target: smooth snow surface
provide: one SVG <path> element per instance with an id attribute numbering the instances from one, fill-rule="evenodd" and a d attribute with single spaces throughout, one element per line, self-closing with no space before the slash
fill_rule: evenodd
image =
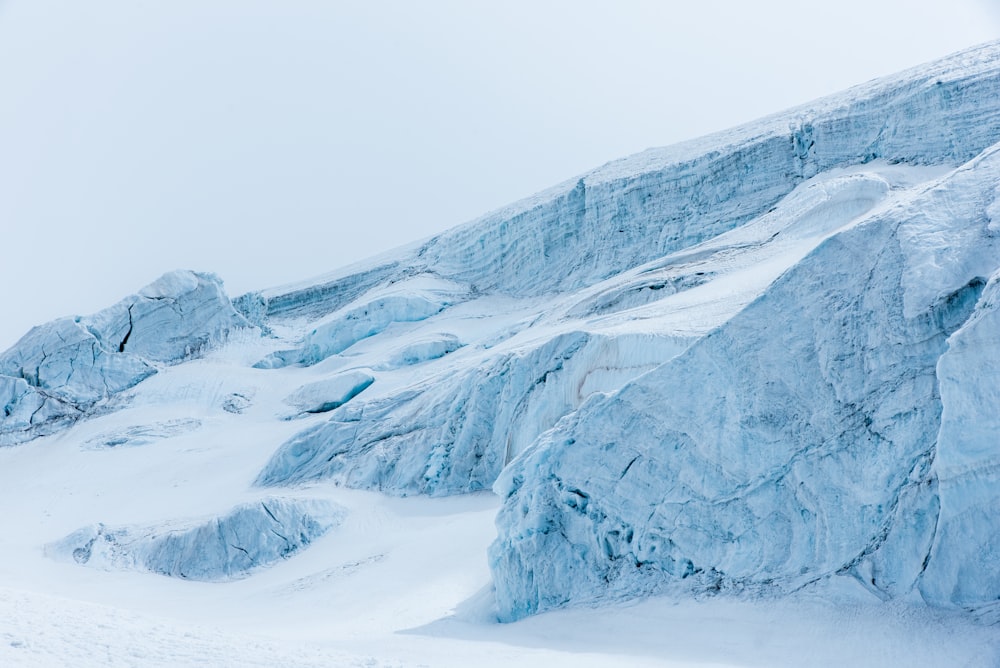
<path id="1" fill-rule="evenodd" d="M 315 281 L 228 298 L 214 276 L 176 271 L 101 313 L 38 326 L 0 357 L 0 443 L 18 445 L 0 449 L 0 665 L 460 665 L 993 666 L 1000 664 L 998 418 L 1000 238 L 996 224 L 1000 158 L 1000 45 L 991 45 L 719 135 L 622 160 L 455 230 Z"/>

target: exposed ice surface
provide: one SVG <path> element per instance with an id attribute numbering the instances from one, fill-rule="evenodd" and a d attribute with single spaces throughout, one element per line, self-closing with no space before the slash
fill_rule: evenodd
<path id="1" fill-rule="evenodd" d="M 77 563 L 107 570 L 142 570 L 183 579 L 217 581 L 245 577 L 254 571 L 290 557 L 342 521 L 344 510 L 332 503 L 310 499 L 267 498 L 256 502 L 241 505 L 226 515 L 206 522 L 184 526 L 125 527 L 111 528 L 100 524 L 83 528 L 61 540 L 46 546 L 46 555 L 56 559 L 71 559 Z"/>
<path id="2" fill-rule="evenodd" d="M 504 472 L 496 490 L 506 499 L 498 521 L 499 537 L 491 552 L 501 614 L 509 619 L 614 591 L 634 596 L 662 586 L 696 592 L 788 593 L 826 576 L 852 575 L 882 598 L 905 597 L 917 591 L 932 603 L 974 609 L 992 606 L 1000 593 L 1000 572 L 978 560 L 996 550 L 993 516 L 998 497 L 989 484 L 998 416 L 995 407 L 962 417 L 953 413 L 988 404 L 997 387 L 986 355 L 960 368 L 950 344 L 965 352 L 994 310 L 984 286 L 1000 265 L 1000 241 L 986 226 L 983 205 L 1000 178 L 1000 151 L 992 150 L 901 203 L 833 236 L 777 280 L 759 299 L 673 360 L 587 407 L 541 438 Z M 942 395 L 957 407 L 942 425 Z M 939 359 L 942 370 L 962 377 L 938 386 Z M 959 387 L 976 400 L 959 399 Z M 957 574 L 968 567 L 975 577 Z"/>
<path id="3" fill-rule="evenodd" d="M 34 328 L 0 357 L 0 401 L 6 406 L 0 421 L 0 445 L 22 442 L 66 426 L 99 403 L 134 386 L 157 371 L 157 363 L 174 363 L 195 356 L 208 346 L 221 342 L 233 330 L 248 326 L 246 320 L 235 311 L 216 276 L 177 270 L 165 275 L 139 292 L 104 310 L 87 317 L 66 317 Z"/>
<path id="4" fill-rule="evenodd" d="M 114 583 L 153 580 L 168 600 L 208 603 L 205 614 L 280 626 L 285 634 L 351 640 L 379 619 L 378 647 L 456 634 L 463 643 L 488 638 L 508 666 L 526 657 L 519 628 L 568 629 L 548 620 L 590 619 L 591 631 L 572 630 L 566 645 L 579 665 L 606 665 L 622 658 L 587 654 L 602 614 L 578 607 L 501 629 L 488 620 L 511 621 L 560 607 L 664 594 L 695 606 L 662 618 L 676 628 L 697 605 L 777 605 L 773 599 L 876 603 L 884 611 L 1000 622 L 1000 449 L 1000 47 L 998 42 L 704 139 L 619 160 L 447 233 L 314 280 L 228 299 L 212 276 L 178 271 L 94 317 L 59 320 L 34 330 L 0 358 L 0 445 L 37 439 L 44 447 L 0 448 L 0 495 L 10 505 L 31 499 L 0 536 L 0 585 L 26 577 L 43 590 L 51 577 L 85 596 L 152 606 Z M 962 663 L 995 666 L 1000 645 L 987 626 L 980 635 Z M 236 582 L 177 593 L 176 583 L 121 569 Z M 941 664 L 927 641 L 904 653 L 912 663 Z M 460 665 L 485 653 L 475 645 L 463 655 L 435 654 L 433 664 Z M 879 657 L 839 653 L 840 664 L 883 665 Z M 740 663 L 731 654 L 700 652 L 690 662 Z M 794 665 L 788 656 L 755 655 L 754 665 Z M 567 659 L 546 644 L 537 665 Z M 257 502 L 262 487 L 289 500 Z M 42 544 L 60 561 L 36 559 Z"/>
<path id="5" fill-rule="evenodd" d="M 505 500 L 491 557 L 501 618 L 512 619 L 573 602 L 671 589 L 688 593 L 727 591 L 755 596 L 791 592 L 826 578 L 850 575 L 879 598 L 912 598 L 989 614 L 1000 578 L 975 555 L 994 554 L 992 471 L 992 403 L 967 418 L 941 418 L 949 393 L 991 397 L 989 369 L 956 352 L 974 323 L 991 321 L 979 300 L 1000 262 L 995 236 L 1000 74 L 993 46 L 701 141 L 626 159 L 377 263 L 385 271 L 414 277 L 424 270 L 469 287 L 463 305 L 469 311 L 491 294 L 507 294 L 523 303 L 524 319 L 476 338 L 455 358 L 333 412 L 329 421 L 308 428 L 282 445 L 257 480 L 267 486 L 322 480 L 397 494 L 456 494 L 496 485 Z M 943 476 L 940 450 L 974 463 Z M 457 331 L 455 315 L 429 313 L 433 326 Z M 938 364 L 959 379 L 939 387 Z M 995 343 L 995 332 L 979 324 L 980 337 Z"/>
<path id="6" fill-rule="evenodd" d="M 371 374 L 361 370 L 354 370 L 338 374 L 330 378 L 308 384 L 300 388 L 286 398 L 285 402 L 305 413 L 321 413 L 330 411 L 345 404 L 369 387 L 375 380 Z"/>

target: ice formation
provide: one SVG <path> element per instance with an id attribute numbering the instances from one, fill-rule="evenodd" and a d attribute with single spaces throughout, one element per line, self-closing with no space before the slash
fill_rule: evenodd
<path id="1" fill-rule="evenodd" d="M 0 423 L 0 445 L 22 442 L 67 426 L 101 402 L 134 386 L 157 371 L 157 364 L 178 362 L 196 355 L 208 346 L 221 342 L 234 329 L 248 326 L 246 320 L 235 311 L 216 276 L 176 270 L 111 307 L 87 317 L 66 317 L 32 329 L 13 347 L 0 355 L 0 400 L 5 406 Z"/>
<path id="2" fill-rule="evenodd" d="M 33 331 L 0 358 L 0 397 L 7 398 L 0 443 L 20 442 L 70 425 L 167 364 L 186 359 L 236 327 L 257 326 L 264 338 L 236 352 L 241 382 L 211 395 L 227 420 L 260 419 L 267 400 L 294 406 L 301 431 L 267 414 L 284 427 L 255 483 L 269 488 L 330 483 L 400 495 L 452 495 L 493 488 L 503 499 L 490 558 L 499 614 L 506 621 L 571 603 L 651 593 L 780 595 L 841 577 L 881 599 L 917 600 L 1000 619 L 998 491 L 1000 242 L 1000 43 L 979 48 L 708 138 L 623 159 L 437 237 L 313 281 L 243 295 L 231 304 L 211 277 L 179 272 L 94 317 L 61 320 Z M 89 529 L 60 544 L 86 558 L 164 573 L 163 554 L 189 554 L 184 576 L 230 577 L 246 564 L 262 564 L 284 545 L 271 540 L 248 562 L 203 526 L 167 538 L 153 530 Z M 110 446 L 150 436 L 132 426 L 85 442 Z M 214 525 L 263 529 L 261 512 L 250 508 Z"/>
<path id="3" fill-rule="evenodd" d="M 107 570 L 140 570 L 189 580 L 215 581 L 236 579 L 290 557 L 341 522 L 344 511 L 335 505 L 321 500 L 266 498 L 258 502 L 243 504 L 224 516 L 200 523 L 159 525 L 151 527 L 107 527 L 101 524 L 83 528 L 61 540 L 46 546 L 46 553 L 51 557 Z"/>

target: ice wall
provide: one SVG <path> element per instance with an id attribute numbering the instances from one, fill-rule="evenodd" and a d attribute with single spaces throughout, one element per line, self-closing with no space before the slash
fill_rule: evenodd
<path id="1" fill-rule="evenodd" d="M 259 311 L 277 318 L 304 314 L 321 315 L 342 307 L 377 285 L 427 271 L 469 286 L 475 292 L 499 292 L 515 295 L 539 295 L 577 289 L 734 228 L 765 212 L 805 178 L 835 167 L 865 163 L 878 159 L 915 164 L 961 164 L 1000 139 L 1000 107 L 994 103 L 1000 88 L 1000 46 L 991 44 L 752 123 L 681 145 L 643 152 L 600 168 L 368 266 L 307 285 L 261 292 Z"/>
<path id="2" fill-rule="evenodd" d="M 669 363 L 637 379 L 612 396 L 589 403 L 540 439 L 504 471 L 495 488 L 504 498 L 491 558 L 501 616 L 509 620 L 558 606 L 612 594 L 632 596 L 663 589 L 693 593 L 733 592 L 752 595 L 792 591 L 823 578 L 848 574 L 883 599 L 919 593 L 934 604 L 974 608 L 993 605 L 1000 579 L 988 556 L 997 550 L 995 517 L 1000 491 L 990 483 L 1000 416 L 991 402 L 996 382 L 992 353 L 978 354 L 1000 342 L 1000 331 L 994 329 L 995 285 L 986 281 L 1000 265 L 1000 241 L 985 212 L 1000 180 L 1000 154 L 991 149 L 922 194 L 826 241 L 742 312 Z"/>

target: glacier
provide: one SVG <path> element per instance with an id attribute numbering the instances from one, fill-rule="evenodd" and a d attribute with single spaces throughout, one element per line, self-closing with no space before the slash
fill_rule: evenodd
<path id="1" fill-rule="evenodd" d="M 648 596 L 769 598 L 844 583 L 876 600 L 920 603 L 999 622 L 1000 410 L 1000 43 L 993 43 L 699 140 L 622 159 L 440 235 L 309 281 L 228 297 L 216 276 L 176 271 L 97 315 L 62 319 L 36 328 L 0 357 L 0 446 L 54 436 L 93 455 L 123 460 L 138 451 L 198 453 L 188 434 L 238 433 L 252 453 L 245 462 L 219 464 L 240 493 L 323 493 L 343 486 L 398 497 L 495 493 L 501 502 L 489 558 L 498 619 L 509 621 L 569 605 Z M 47 546 L 52 558 L 104 568 L 146 571 L 212 581 L 244 577 L 293 554 L 341 520 L 343 511 L 274 499 L 198 524 L 94 522 Z M 105 428 L 105 415 L 157 404 L 147 424 L 127 416 Z M 192 381 L 182 369 L 210 370 Z"/>

